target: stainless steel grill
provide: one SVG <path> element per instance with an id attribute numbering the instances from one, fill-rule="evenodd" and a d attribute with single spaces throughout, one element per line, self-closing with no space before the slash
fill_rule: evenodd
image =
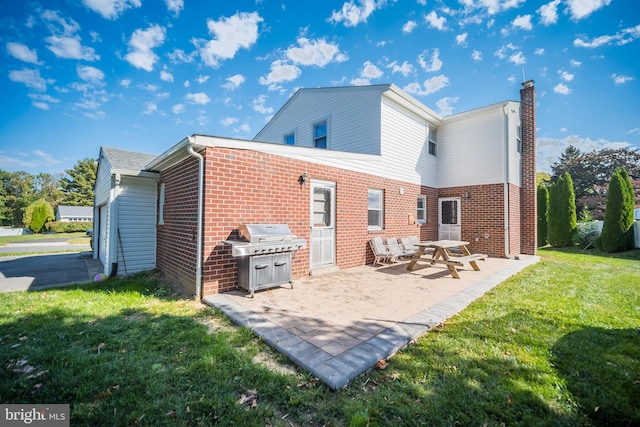
<path id="1" fill-rule="evenodd" d="M 293 235 L 287 224 L 243 224 L 238 227 L 238 235 L 245 240 L 226 240 L 225 243 L 232 245 L 232 255 L 238 258 L 238 282 L 237 287 L 242 288 L 250 292 L 252 298 L 255 291 L 290 283 L 293 289 L 291 277 L 291 261 L 293 252 L 306 247 L 306 241 Z"/>

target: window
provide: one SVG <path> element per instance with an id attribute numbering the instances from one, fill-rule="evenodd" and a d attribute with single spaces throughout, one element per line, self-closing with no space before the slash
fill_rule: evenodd
<path id="1" fill-rule="evenodd" d="M 518 153 L 522 153 L 522 129 L 521 125 L 518 125 L 517 128 L 517 151 Z"/>
<path id="2" fill-rule="evenodd" d="M 295 135 L 296 134 L 292 133 L 284 136 L 284 143 L 287 145 L 295 145 Z"/>
<path id="3" fill-rule="evenodd" d="M 430 155 L 437 156 L 437 131 L 435 128 L 429 127 L 428 147 L 428 151 Z"/>
<path id="4" fill-rule="evenodd" d="M 458 200 L 443 200 L 441 203 L 441 224 L 448 225 L 458 225 Z"/>
<path id="5" fill-rule="evenodd" d="M 368 230 L 383 230 L 383 191 L 376 189 L 368 189 Z"/>
<path id="6" fill-rule="evenodd" d="M 314 148 L 320 148 L 327 149 L 327 124 L 326 120 L 321 122 L 314 125 L 314 131 L 313 135 L 314 141 Z"/>
<path id="7" fill-rule="evenodd" d="M 163 226 L 164 222 L 164 215 L 165 193 L 165 183 L 161 183 L 160 188 L 159 202 L 158 219 L 158 224 Z"/>
<path id="8" fill-rule="evenodd" d="M 416 219 L 417 223 L 422 223 L 422 224 L 426 223 L 426 196 L 422 195 L 418 195 L 420 196 L 417 196 L 417 210 Z"/>

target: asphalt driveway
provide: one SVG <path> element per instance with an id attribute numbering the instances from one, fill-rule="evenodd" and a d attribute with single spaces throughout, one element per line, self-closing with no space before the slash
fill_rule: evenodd
<path id="1" fill-rule="evenodd" d="M 49 287 L 80 283 L 86 283 L 92 281 L 96 274 L 102 272 L 102 266 L 99 260 L 93 260 L 90 252 L 77 252 L 73 253 L 63 253 L 36 255 L 0 257 L 0 292 L 5 292 L 23 290 L 37 290 Z"/>

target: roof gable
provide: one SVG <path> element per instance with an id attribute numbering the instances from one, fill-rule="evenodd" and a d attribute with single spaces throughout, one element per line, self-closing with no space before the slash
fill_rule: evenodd
<path id="1" fill-rule="evenodd" d="M 110 147 L 103 147 L 100 148 L 112 169 L 132 171 L 140 171 L 145 170 L 147 164 L 149 163 L 157 157 L 157 155 L 123 150 Z"/>

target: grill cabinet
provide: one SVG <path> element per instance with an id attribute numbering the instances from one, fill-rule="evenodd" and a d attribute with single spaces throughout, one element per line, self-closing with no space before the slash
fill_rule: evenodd
<path id="1" fill-rule="evenodd" d="M 228 240 L 224 242 L 232 245 L 232 255 L 237 257 L 238 273 L 237 288 L 243 288 L 249 292 L 252 298 L 255 291 L 278 286 L 289 282 L 292 289 L 291 270 L 292 253 L 306 246 L 305 239 L 298 239 L 291 232 L 287 224 L 243 224 L 238 227 L 238 235 L 246 240 Z"/>

